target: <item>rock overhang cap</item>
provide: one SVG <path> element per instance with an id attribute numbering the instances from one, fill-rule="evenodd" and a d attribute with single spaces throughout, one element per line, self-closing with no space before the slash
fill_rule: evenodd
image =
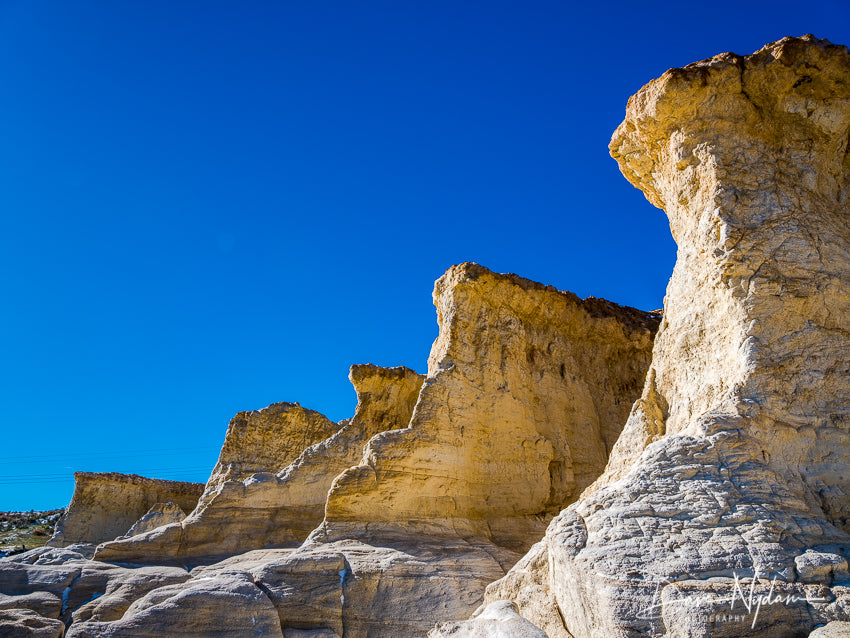
<path id="1" fill-rule="evenodd" d="M 809 140 L 827 152 L 847 143 L 847 130 L 850 125 L 850 52 L 847 48 L 809 34 L 801 37 L 787 37 L 766 45 L 753 54 L 743 56 L 728 52 L 679 68 L 673 68 L 644 86 L 628 100 L 625 119 L 614 132 L 609 147 L 610 154 L 617 160 L 624 176 L 658 208 L 665 208 L 655 180 L 655 173 L 671 137 L 678 134 L 696 139 L 726 134 L 732 137 L 756 137 L 775 146 Z"/>

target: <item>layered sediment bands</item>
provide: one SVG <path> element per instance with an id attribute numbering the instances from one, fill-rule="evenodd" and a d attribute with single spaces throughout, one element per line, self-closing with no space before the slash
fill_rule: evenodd
<path id="1" fill-rule="evenodd" d="M 76 543 L 95 544 L 113 539 L 124 534 L 155 504 L 173 502 L 186 512 L 194 509 L 204 488 L 203 484 L 163 480 L 116 473 L 101 473 L 75 472 L 75 490 L 69 507 L 57 523 L 54 534 L 48 544 L 55 547 L 63 547 Z"/>
<path id="2" fill-rule="evenodd" d="M 573 295 L 512 275 L 499 275 L 472 263 L 451 268 L 437 283 L 435 295 L 440 331 L 429 359 L 429 374 L 421 384 L 412 418 L 388 424 L 370 440 L 357 466 L 342 472 L 329 490 L 325 521 L 301 546 L 252 572 L 273 599 L 285 631 L 331 631 L 338 635 L 385 637 L 425 635 L 436 622 L 463 619 L 480 604 L 486 584 L 504 575 L 526 548 L 541 536 L 548 514 L 571 500 L 602 471 L 608 450 L 639 391 L 648 365 L 658 316 L 594 299 L 582 301 Z M 493 626 L 511 629 L 529 624 L 514 618 Z"/>
<path id="3" fill-rule="evenodd" d="M 131 560 L 144 561 L 232 554 L 258 548 L 299 543 L 322 521 L 328 490 L 335 476 L 361 459 L 365 443 L 376 433 L 405 426 L 409 420 L 424 377 L 404 367 L 384 368 L 372 365 L 353 365 L 349 377 L 357 393 L 358 402 L 354 417 L 337 425 L 318 413 L 293 404 L 276 404 L 264 410 L 240 414 L 232 421 L 221 456 L 197 508 L 182 522 L 99 547 L 96 556 L 99 560 Z M 329 432 L 330 436 L 316 442 L 318 437 Z"/>
<path id="4" fill-rule="evenodd" d="M 171 523 L 179 523 L 186 518 L 186 514 L 177 504 L 170 503 L 157 503 L 128 530 L 120 539 L 127 538 L 141 534 Z"/>
<path id="5" fill-rule="evenodd" d="M 846 620 L 846 587 L 827 587 L 846 581 L 850 482 L 850 234 L 847 203 L 850 196 L 850 51 L 808 36 L 780 40 L 747 57 L 726 54 L 665 73 L 630 99 L 625 120 L 615 132 L 610 147 L 625 176 L 668 214 L 678 253 L 644 391 L 631 414 L 603 475 L 585 495 L 553 521 L 537 553 L 546 557 L 538 574 L 514 572 L 488 590 L 487 600 L 514 598 L 526 618 L 539 620 L 541 608 L 554 600 L 568 630 L 577 638 L 605 635 L 772 636 L 801 634 L 825 619 Z M 728 611 L 734 579 L 756 576 L 779 579 L 779 590 L 805 596 L 801 603 L 772 605 L 731 624 L 714 625 Z"/>
<path id="6" fill-rule="evenodd" d="M 571 501 L 600 474 L 633 402 L 638 397 L 649 362 L 658 316 L 592 298 L 582 301 L 577 296 L 512 275 L 498 275 L 477 264 L 467 263 L 451 268 L 435 285 L 434 296 L 440 331 L 429 358 L 428 373 L 409 427 L 379 434 L 370 441 L 360 464 L 337 477 L 329 494 L 324 531 L 329 539 L 357 534 L 356 526 L 383 522 L 392 527 L 421 525 L 426 530 L 467 525 L 498 543 L 526 549 L 536 539 L 532 530 Z"/>
<path id="7" fill-rule="evenodd" d="M 231 419 L 220 454 L 219 459 L 208 481 L 201 502 L 202 506 L 212 500 L 226 481 L 240 481 L 254 474 L 264 472 L 276 472 L 287 466 L 297 458 L 305 448 L 333 435 L 341 427 L 318 412 L 301 407 L 298 403 L 280 402 L 259 410 L 242 412 Z"/>
<path id="8" fill-rule="evenodd" d="M 98 546 L 93 562 L 74 552 L 30 554 L 34 564 L 17 563 L 0 587 L 23 597 L 31 592 L 17 583 L 47 579 L 53 591 L 70 591 L 63 613 L 73 620 L 68 636 L 169 635 L 176 626 L 234 636 L 277 625 L 285 635 L 424 636 L 438 622 L 464 619 L 481 603 L 485 586 L 503 575 L 542 533 L 548 516 L 572 500 L 598 476 L 646 374 L 659 317 L 597 299 L 585 299 L 512 275 L 498 275 L 474 263 L 456 266 L 437 282 L 435 295 L 441 332 L 431 351 L 428 377 L 402 367 L 353 366 L 349 375 L 359 398 L 354 418 L 336 424 L 295 404 L 277 404 L 265 410 L 241 414 L 231 423 L 221 457 L 196 508 L 186 519 Z M 179 581 L 147 589 L 106 562 L 198 564 Z M 540 634 L 505 603 L 481 614 L 474 627 Z M 43 565 L 56 559 L 65 569 L 46 576 Z M 158 507 L 150 513 L 153 519 L 171 508 Z M 85 597 L 97 590 L 105 593 L 94 601 Z M 234 614 L 225 613 L 228 605 L 243 606 Z"/>

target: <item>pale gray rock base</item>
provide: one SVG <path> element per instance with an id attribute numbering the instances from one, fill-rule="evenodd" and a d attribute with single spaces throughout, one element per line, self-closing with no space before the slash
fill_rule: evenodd
<path id="1" fill-rule="evenodd" d="M 61 638 L 64 631 L 64 624 L 58 620 L 46 618 L 28 609 L 12 609 L 10 610 L 0 610 L 0 638 Z"/>
<path id="2" fill-rule="evenodd" d="M 428 638 L 549 638 L 545 632 L 520 616 L 516 604 L 510 601 L 495 601 L 484 608 L 481 614 L 468 621 L 440 623 L 428 634 Z"/>
<path id="3" fill-rule="evenodd" d="M 72 624 L 65 637 L 70 638 L 153 638 L 175 634 L 187 638 L 243 638 L 247 636 L 262 636 L 272 638 L 283 638 L 277 613 L 272 603 L 248 575 L 231 573 L 158 588 L 133 603 L 121 619 L 114 622 L 85 622 Z"/>
<path id="4" fill-rule="evenodd" d="M 176 504 L 172 502 L 166 503 L 158 503 L 152 506 L 124 535 L 120 536 L 117 540 L 129 538 L 155 529 L 164 525 L 182 522 L 186 517 L 186 513 Z"/>
<path id="5" fill-rule="evenodd" d="M 809 634 L 809 638 L 850 638 L 850 622 L 838 621 L 833 621 L 822 627 L 816 629 L 811 633 Z"/>
<path id="6" fill-rule="evenodd" d="M 15 596 L 11 595 L 0 594 L 0 610 L 27 609 L 47 618 L 58 619 L 62 608 L 62 601 L 59 596 L 46 592 L 36 592 L 28 594 Z"/>

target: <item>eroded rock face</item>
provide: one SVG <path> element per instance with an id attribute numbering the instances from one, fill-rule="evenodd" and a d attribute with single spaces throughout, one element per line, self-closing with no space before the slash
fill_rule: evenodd
<path id="1" fill-rule="evenodd" d="M 663 74 L 630 99 L 625 119 L 612 138 L 611 151 L 627 178 L 668 214 L 678 253 L 646 384 L 613 451 L 606 472 L 581 499 L 554 520 L 537 552 L 538 574 L 514 572 L 488 589 L 487 600 L 514 597 L 525 616 L 536 623 L 544 606 L 554 602 L 573 636 L 778 636 L 803 634 L 819 622 L 847 619 L 846 565 L 850 500 L 850 367 L 850 227 L 847 222 L 850 187 L 850 55 L 847 48 L 809 37 L 780 40 L 747 57 L 726 54 Z M 757 620 L 751 612 L 734 621 L 725 620 L 737 577 L 746 588 L 752 578 L 777 579 L 776 591 L 804 599 L 762 606 Z M 764 580 L 754 588 L 764 594 L 770 585 Z"/>
<path id="2" fill-rule="evenodd" d="M 239 413 L 230 422 L 218 461 L 206 485 L 200 504 L 202 508 L 211 501 L 228 481 L 240 481 L 258 473 L 276 472 L 287 466 L 297 458 L 306 447 L 332 436 L 340 426 L 318 412 L 301 407 L 298 403 L 281 403 L 273 404 L 260 410 Z"/>
<path id="3" fill-rule="evenodd" d="M 63 638 L 64 626 L 62 622 L 42 616 L 28 609 L 9 609 L 0 611 L 0 638 Z"/>
<path id="4" fill-rule="evenodd" d="M 186 511 L 193 510 L 204 488 L 203 484 L 181 482 L 147 478 L 139 476 L 114 473 L 75 472 L 75 489 L 71 503 L 56 525 L 54 534 L 48 544 L 55 547 L 64 547 L 77 543 L 95 544 L 114 539 L 122 535 L 157 503 L 173 502 Z"/>
<path id="5" fill-rule="evenodd" d="M 154 589 L 131 604 L 122 617 L 114 622 L 89 621 L 72 624 L 66 635 L 67 638 L 131 638 L 176 635 L 197 638 L 212 636 L 224 638 L 241 638 L 245 636 L 267 636 L 274 638 L 283 636 L 275 609 L 268 597 L 255 585 L 246 573 L 228 573 Z"/>
<path id="6" fill-rule="evenodd" d="M 617 437 L 617 419 L 625 419 L 629 406 L 637 396 L 649 361 L 656 316 L 595 299 L 584 300 L 513 275 L 499 275 L 473 263 L 451 268 L 434 287 L 440 330 L 429 360 L 429 369 L 408 427 L 380 432 L 369 441 L 359 465 L 341 473 L 328 493 L 325 521 L 302 546 L 279 559 L 273 571 L 257 576 L 272 593 L 284 629 L 338 632 L 344 627 L 346 635 L 392 636 L 425 635 L 437 621 L 463 619 L 480 604 L 485 585 L 504 574 L 542 533 L 548 512 L 569 502 L 602 471 L 609 447 Z M 493 628 L 532 627 L 520 619 L 510 623 L 484 618 L 481 622 Z"/>
<path id="7" fill-rule="evenodd" d="M 516 605 L 510 601 L 495 601 L 482 610 L 481 614 L 468 621 L 441 623 L 435 629 L 428 633 L 428 638 L 538 638 L 549 638 L 546 633 L 519 615 Z"/>
<path id="8" fill-rule="evenodd" d="M 258 629 L 287 636 L 424 636 L 438 621 L 465 619 L 481 602 L 486 585 L 503 576 L 543 531 L 547 520 L 598 476 L 646 374 L 658 316 L 595 299 L 586 300 L 512 275 L 498 275 L 472 263 L 452 268 L 435 287 L 440 334 L 432 349 L 427 377 L 405 368 L 353 366 L 349 375 L 359 398 L 354 418 L 336 424 L 295 404 L 276 404 L 263 411 L 241 414 L 231 423 L 221 457 L 196 508 L 185 519 L 99 545 L 92 561 L 69 549 L 33 553 L 8 569 L 5 582 L 0 562 L 0 592 L 20 597 L 42 589 L 63 599 L 62 618 L 72 620 L 69 637 L 166 636 L 177 626 L 187 635 L 246 635 Z M 536 637 L 541 632 L 509 609 L 493 609 L 477 618 L 475 627 L 490 633 L 517 630 Z"/>
<path id="9" fill-rule="evenodd" d="M 185 512 L 175 503 L 170 502 L 168 503 L 158 503 L 152 506 L 148 512 L 144 515 L 135 523 L 130 528 L 120 539 L 129 538 L 150 531 L 159 527 L 173 523 L 180 523 L 186 516 Z"/>
<path id="10" fill-rule="evenodd" d="M 437 528 L 463 528 L 506 546 L 525 549 L 540 536 L 544 519 L 570 502 L 601 473 L 634 399 L 638 396 L 648 366 L 657 316 L 597 299 L 580 300 L 577 296 L 512 275 L 498 275 L 477 264 L 467 263 L 451 268 L 435 285 L 434 298 L 441 330 L 429 357 L 428 374 L 408 428 L 380 433 L 370 441 L 360 464 L 336 478 L 328 496 L 323 538 L 357 537 L 365 524 L 373 531 L 385 525 L 395 531 L 400 523 L 410 531 L 418 525 L 432 535 Z"/>
<path id="11" fill-rule="evenodd" d="M 276 404 L 264 410 L 239 414 L 231 422 L 221 456 L 196 509 L 183 521 L 98 547 L 96 557 L 101 560 L 151 561 L 225 555 L 266 547 L 300 543 L 322 520 L 328 490 L 335 476 L 361 459 L 364 445 L 377 432 L 403 427 L 408 423 L 424 377 L 404 367 L 384 368 L 372 365 L 353 365 L 348 375 L 358 395 L 358 404 L 353 419 L 335 424 L 319 413 L 294 404 Z"/>

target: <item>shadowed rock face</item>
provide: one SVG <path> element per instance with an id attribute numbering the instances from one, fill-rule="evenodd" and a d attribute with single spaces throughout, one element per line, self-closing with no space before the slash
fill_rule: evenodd
<path id="1" fill-rule="evenodd" d="M 847 222 L 850 193 L 850 52 L 809 36 L 780 40 L 747 57 L 727 54 L 665 73 L 629 100 L 626 118 L 614 134 L 610 147 L 625 176 L 668 214 L 678 253 L 643 395 L 635 405 L 603 476 L 574 504 L 552 522 L 543 541 L 514 573 L 489 588 L 486 600 L 515 598 L 525 616 L 542 627 L 555 605 L 576 638 L 605 635 L 770 636 L 796 635 L 829 618 L 846 619 L 846 587 L 825 588 L 847 578 L 845 557 L 850 544 L 850 399 L 850 227 Z M 755 626 L 750 613 L 740 622 L 717 624 L 717 614 L 729 613 L 733 578 L 778 577 L 777 591 L 824 600 L 763 606 Z"/>
<path id="2" fill-rule="evenodd" d="M 221 455 L 197 507 L 184 521 L 100 546 L 95 554 L 98 559 L 146 562 L 227 555 L 265 547 L 298 544 L 322 521 L 327 493 L 335 476 L 361 459 L 365 443 L 377 432 L 406 426 L 410 418 L 423 377 L 406 368 L 383 368 L 372 365 L 354 365 L 348 375 L 358 395 L 357 409 L 352 420 L 335 424 L 319 413 L 291 403 L 279 403 L 258 411 L 242 413 L 231 421 Z"/>
<path id="3" fill-rule="evenodd" d="M 151 507 L 159 503 L 173 502 L 185 511 L 193 510 L 204 488 L 203 484 L 198 484 L 147 478 L 139 476 L 114 473 L 75 472 L 75 490 L 69 507 L 57 523 L 54 534 L 48 544 L 54 547 L 64 547 L 77 543 L 95 544 L 111 540 L 126 533 Z"/>

